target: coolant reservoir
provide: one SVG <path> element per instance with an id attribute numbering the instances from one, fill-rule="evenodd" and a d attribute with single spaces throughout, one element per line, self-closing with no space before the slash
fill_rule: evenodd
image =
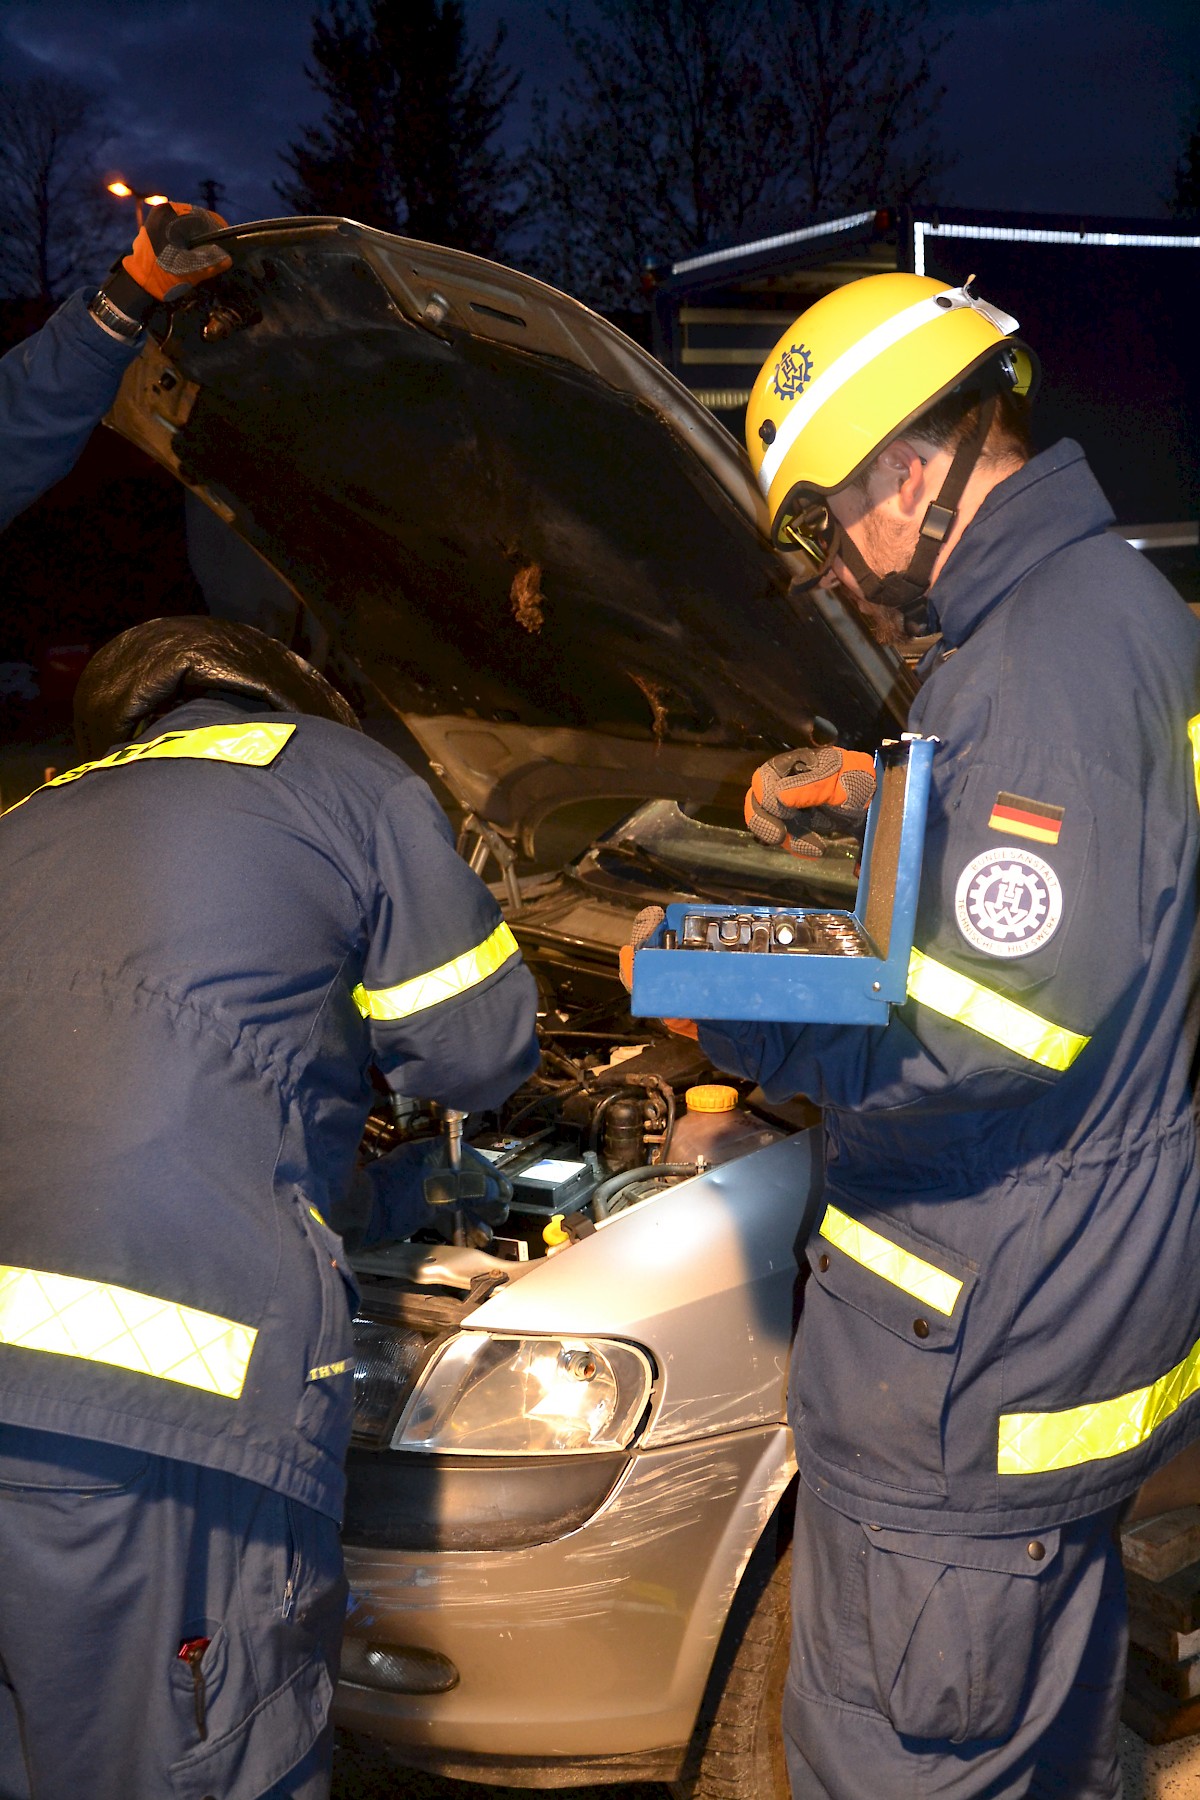
<path id="1" fill-rule="evenodd" d="M 685 1092 L 686 1112 L 675 1120 L 666 1159 L 671 1162 L 692 1162 L 702 1157 L 710 1164 L 722 1163 L 763 1147 L 785 1134 L 756 1118 L 740 1106 L 737 1089 L 724 1084 L 707 1084 L 690 1088 Z"/>

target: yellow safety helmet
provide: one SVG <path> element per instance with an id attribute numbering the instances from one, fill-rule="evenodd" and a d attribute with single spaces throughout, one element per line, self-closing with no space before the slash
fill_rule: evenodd
<path id="1" fill-rule="evenodd" d="M 844 486 L 890 439 L 983 364 L 995 360 L 999 382 L 1021 395 L 1032 391 L 1037 367 L 1031 352 L 1013 338 L 1018 322 L 969 292 L 970 281 L 957 289 L 928 277 L 896 273 L 864 278 L 830 292 L 799 316 L 769 354 L 751 392 L 745 424 L 750 461 L 769 506 L 772 539 L 783 548 L 810 549 L 803 528 L 805 498 L 828 494 Z"/>

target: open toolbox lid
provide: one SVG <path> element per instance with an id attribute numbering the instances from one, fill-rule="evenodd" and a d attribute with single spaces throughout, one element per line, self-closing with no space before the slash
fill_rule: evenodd
<path id="1" fill-rule="evenodd" d="M 886 742 L 876 754 L 877 788 L 868 813 L 859 884 L 853 910 L 673 903 L 658 930 L 635 953 L 631 1010 L 635 1016 L 835 1024 L 887 1024 L 890 1006 L 905 999 L 917 904 L 931 771 L 936 740 L 906 735 L 898 742 Z"/>

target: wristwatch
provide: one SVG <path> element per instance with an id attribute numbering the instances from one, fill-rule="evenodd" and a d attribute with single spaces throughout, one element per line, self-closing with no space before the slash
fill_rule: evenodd
<path id="1" fill-rule="evenodd" d="M 112 302 L 101 288 L 88 303 L 87 310 L 99 325 L 112 336 L 124 342 L 132 342 L 142 335 L 143 326 L 139 321 L 131 317 Z"/>

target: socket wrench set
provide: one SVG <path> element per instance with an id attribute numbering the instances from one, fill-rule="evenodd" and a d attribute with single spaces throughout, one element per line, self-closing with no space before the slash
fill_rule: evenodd
<path id="1" fill-rule="evenodd" d="M 771 913 L 758 910 L 684 912 L 682 932 L 673 942 L 664 942 L 663 947 L 801 955 L 817 953 L 835 955 L 870 955 L 871 945 L 850 915 L 830 912 Z"/>
<path id="2" fill-rule="evenodd" d="M 916 911 L 931 772 L 936 740 L 908 735 L 883 745 L 876 756 L 876 790 L 868 812 L 859 880 L 854 910 L 673 903 L 658 931 L 639 948 L 634 956 L 632 1011 L 636 1016 L 847 1024 L 886 1024 L 890 1007 L 905 998 Z"/>

